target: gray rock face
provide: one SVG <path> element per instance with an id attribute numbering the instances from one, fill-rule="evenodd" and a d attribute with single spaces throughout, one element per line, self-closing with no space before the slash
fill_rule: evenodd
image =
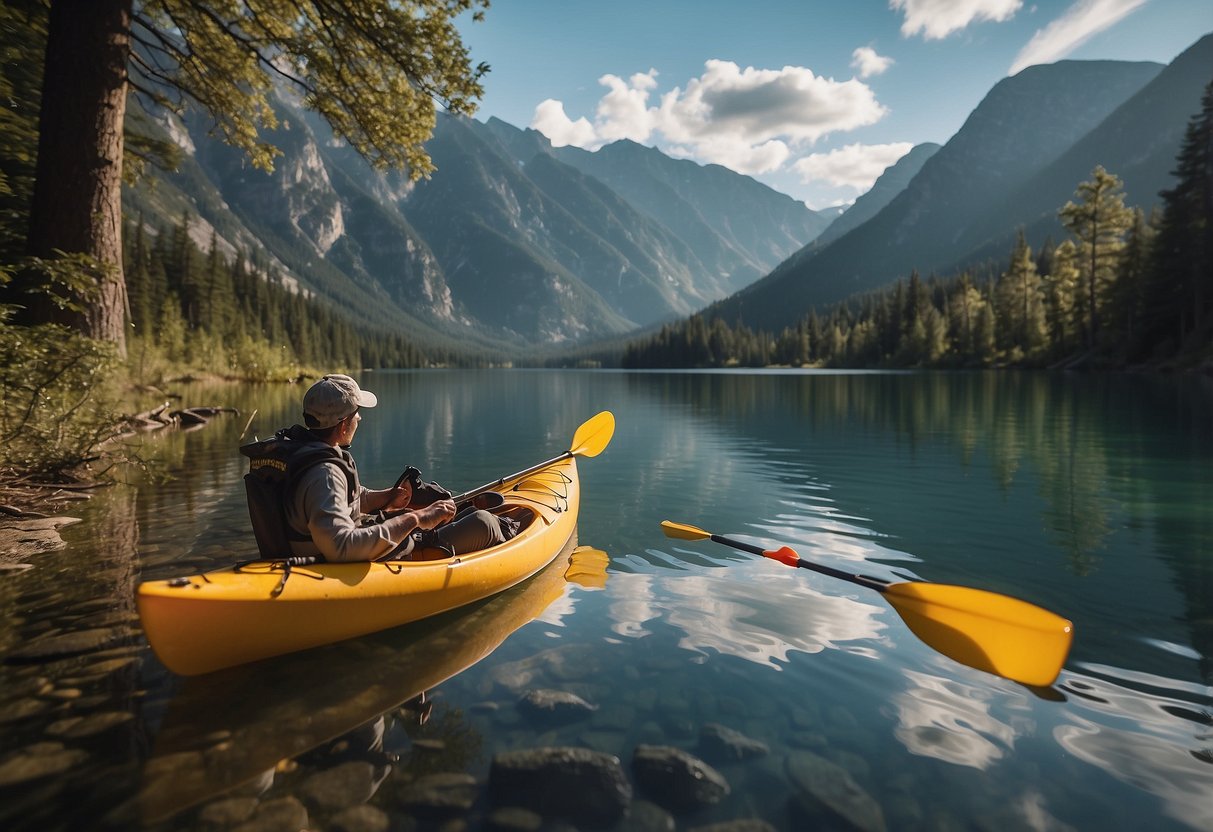
<path id="1" fill-rule="evenodd" d="M 617 757 L 583 748 L 563 747 L 547 747 L 498 754 L 493 758 L 488 786 L 492 800 L 497 806 L 514 806 L 533 810 L 547 817 L 561 818 L 586 826 L 608 826 L 618 821 L 625 813 L 632 800 L 632 788 Z"/>
<path id="2" fill-rule="evenodd" d="M 658 804 L 676 813 L 690 812 L 718 802 L 731 791 L 726 779 L 707 763 L 682 750 L 668 746 L 640 745 L 635 749 L 632 765 L 638 786 Z"/>
<path id="3" fill-rule="evenodd" d="M 793 810 L 799 809 L 806 822 L 811 818 L 824 815 L 833 824 L 842 828 L 864 832 L 884 832 L 886 824 L 881 807 L 874 798 L 858 785 L 845 770 L 824 758 L 807 751 L 791 753 L 785 762 L 785 771 L 796 793 L 793 799 Z"/>

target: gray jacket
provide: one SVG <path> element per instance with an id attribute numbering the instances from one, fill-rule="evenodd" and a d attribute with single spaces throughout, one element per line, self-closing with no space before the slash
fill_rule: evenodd
<path id="1" fill-rule="evenodd" d="M 347 482 L 345 473 L 333 464 L 317 464 L 302 475 L 286 508 L 287 522 L 296 533 L 310 535 L 311 541 L 291 541 L 293 555 L 323 555 L 328 562 L 351 562 L 370 561 L 389 552 L 395 545 L 381 524 L 360 526 L 362 496 L 367 490 L 359 484 L 355 468 L 353 487 Z"/>

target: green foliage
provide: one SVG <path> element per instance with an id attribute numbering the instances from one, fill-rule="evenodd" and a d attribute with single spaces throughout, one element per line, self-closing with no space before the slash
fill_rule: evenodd
<path id="1" fill-rule="evenodd" d="M 277 149 L 262 139 L 262 132 L 278 125 L 269 99 L 277 83 L 285 79 L 303 97 L 303 105 L 318 112 L 361 154 L 379 167 L 407 167 L 414 178 L 428 174 L 434 168 L 423 146 L 435 125 L 435 101 L 456 114 L 471 114 L 482 91 L 480 79 L 489 69 L 484 63 L 473 69 L 454 20 L 468 10 L 479 20 L 489 0 L 413 0 L 407 4 L 371 1 L 298 3 L 291 0 L 151 0 L 138 6 L 133 21 L 132 86 L 160 103 L 180 106 L 192 101 L 210 114 L 226 141 L 244 150 L 256 166 L 269 170 Z"/>
<path id="2" fill-rule="evenodd" d="M 176 375 L 203 373 L 227 378 L 260 381 L 286 380 L 339 368 L 406 367 L 453 363 L 454 357 L 440 349 L 421 350 L 399 334 L 361 326 L 323 300 L 307 294 L 278 277 L 272 268 L 238 253 L 229 263 L 220 250 L 218 236 L 212 232 L 208 251 L 201 251 L 190 235 L 191 217 L 183 214 L 179 225 L 151 233 L 141 220 L 127 229 L 125 257 L 130 299 L 128 367 L 136 381 L 155 384 Z"/>
<path id="3" fill-rule="evenodd" d="M 34 168 L 38 140 L 37 123 L 41 90 L 42 60 L 46 37 L 46 10 L 44 4 L 35 0 L 7 0 L 0 7 L 0 101 L 5 105 L 0 107 L 0 263 L 10 264 L 23 253 L 27 227 L 29 205 L 34 185 Z"/>
<path id="4" fill-rule="evenodd" d="M 115 420 L 106 382 L 116 363 L 113 345 L 89 339 L 66 327 L 51 325 L 24 327 L 10 324 L 12 307 L 0 307 L 0 467 L 47 476 L 78 468 L 96 459 L 98 446 L 112 434 Z"/>

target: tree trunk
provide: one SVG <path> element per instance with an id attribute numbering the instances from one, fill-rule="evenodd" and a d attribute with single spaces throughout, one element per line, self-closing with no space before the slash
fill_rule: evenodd
<path id="1" fill-rule="evenodd" d="M 27 253 L 52 259 L 57 251 L 90 255 L 103 267 L 96 296 L 88 299 L 83 312 L 65 312 L 56 308 L 45 295 L 32 298 L 24 317 L 31 322 L 60 322 L 76 327 L 91 337 L 116 342 L 120 351 L 125 352 L 126 289 L 122 268 L 121 221 L 122 164 L 132 0 L 53 0 L 50 12 L 40 119 L 36 179 L 32 201 Z"/>

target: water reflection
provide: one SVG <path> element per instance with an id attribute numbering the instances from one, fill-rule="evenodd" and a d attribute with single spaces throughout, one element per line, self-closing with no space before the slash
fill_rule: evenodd
<path id="1" fill-rule="evenodd" d="M 892 700 L 898 719 L 895 735 L 911 753 L 981 770 L 987 769 L 1011 751 L 1017 733 L 1030 732 L 1033 726 L 1021 723 L 1018 732 L 1009 724 L 996 719 L 991 713 L 996 690 L 987 686 L 970 684 L 953 677 L 906 670 L 904 676 L 909 686 Z"/>
<path id="2" fill-rule="evenodd" d="M 1058 743 L 1081 760 L 1107 772 L 1120 781 L 1159 796 L 1168 815 L 1199 828 L 1213 828 L 1213 803 L 1208 799 L 1213 789 L 1213 687 L 1184 683 L 1105 665 L 1088 665 L 1088 674 L 1069 674 L 1062 687 L 1076 696 L 1066 722 L 1053 730 Z M 1129 688 L 1127 684 L 1173 694 L 1149 693 Z"/>
<path id="3" fill-rule="evenodd" d="M 658 620 L 683 632 L 677 646 L 699 654 L 713 653 L 738 658 L 777 669 L 787 661 L 790 650 L 813 654 L 828 649 L 861 649 L 860 643 L 879 638 L 885 624 L 880 620 L 885 612 L 884 607 L 814 590 L 807 582 L 737 567 L 763 583 L 761 592 L 749 583 L 703 575 L 673 578 L 636 577 L 621 585 L 618 592 L 611 592 L 610 611 L 613 632 L 630 639 L 650 635 L 643 622 Z M 771 566 L 771 572 L 785 567 Z"/>

